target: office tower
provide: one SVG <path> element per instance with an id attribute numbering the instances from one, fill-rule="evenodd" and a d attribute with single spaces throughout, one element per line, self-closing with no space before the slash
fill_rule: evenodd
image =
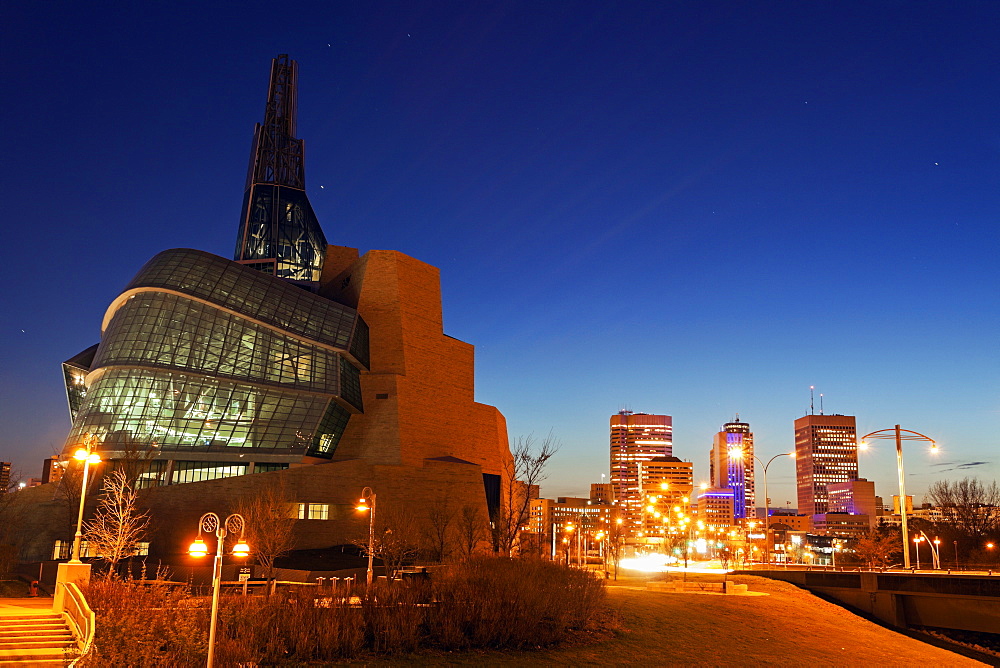
<path id="1" fill-rule="evenodd" d="M 43 484 L 54 483 L 59 482 L 64 474 L 65 470 L 58 458 L 49 458 L 44 460 L 43 465 L 43 470 L 41 479 Z"/>
<path id="2" fill-rule="evenodd" d="M 0 462 L 0 493 L 7 492 L 11 482 L 10 478 L 11 474 L 11 462 Z"/>
<path id="3" fill-rule="evenodd" d="M 753 434 L 748 423 L 740 422 L 738 413 L 735 420 L 726 424 L 714 437 L 710 461 L 710 474 L 712 486 L 719 489 L 728 488 L 733 490 L 733 502 L 735 518 L 752 518 L 756 516 L 754 476 L 754 449 Z"/>
<path id="4" fill-rule="evenodd" d="M 641 486 L 645 493 L 643 504 L 643 533 L 648 537 L 664 535 L 672 528 L 676 527 L 681 516 L 687 514 L 692 502 L 691 497 L 694 489 L 693 476 L 693 463 L 672 457 L 658 457 L 643 463 L 640 468 Z"/>
<path id="5" fill-rule="evenodd" d="M 698 492 L 696 503 L 699 520 L 704 523 L 705 529 L 709 531 L 720 528 L 727 527 L 733 525 L 735 493 L 732 488 L 709 488 Z"/>
<path id="6" fill-rule="evenodd" d="M 815 515 L 828 512 L 828 484 L 858 479 L 857 439 L 855 417 L 842 415 L 821 415 L 805 415 L 794 422 L 795 434 L 796 473 L 798 513 L 806 515 Z"/>
<path id="7" fill-rule="evenodd" d="M 610 418 L 610 472 L 615 501 L 619 505 L 627 530 L 636 533 L 641 530 L 643 522 L 642 513 L 644 494 L 640 470 L 644 464 L 656 458 L 672 456 L 672 420 L 670 416 L 646 414 L 623 410 Z"/>

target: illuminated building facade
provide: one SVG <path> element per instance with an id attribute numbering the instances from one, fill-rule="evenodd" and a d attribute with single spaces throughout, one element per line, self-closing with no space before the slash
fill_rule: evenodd
<path id="1" fill-rule="evenodd" d="M 867 516 L 870 529 L 875 526 L 878 513 L 878 506 L 876 499 L 874 482 L 863 478 L 846 481 L 848 482 L 832 483 L 828 485 L 828 513 L 846 513 L 852 515 Z"/>
<path id="2" fill-rule="evenodd" d="M 644 465 L 656 458 L 672 456 L 672 417 L 665 415 L 654 415 L 623 410 L 610 418 L 610 472 L 615 501 L 619 505 L 626 529 L 634 535 L 642 530 L 645 493 L 641 471 Z"/>
<path id="3" fill-rule="evenodd" d="M 708 528 L 719 528 L 733 525 L 734 505 L 734 491 L 729 488 L 710 488 L 704 490 L 700 490 L 697 496 L 697 504 L 698 520 Z"/>
<path id="4" fill-rule="evenodd" d="M 794 421 L 795 435 L 797 501 L 799 514 L 816 515 L 828 512 L 828 485 L 858 479 L 857 438 L 855 417 L 842 415 L 807 415 Z"/>
<path id="5" fill-rule="evenodd" d="M 688 515 L 692 505 L 693 481 L 693 463 L 683 461 L 676 457 L 657 457 L 641 465 L 641 486 L 645 493 L 642 533 L 644 537 L 653 539 L 679 527 L 679 520 Z"/>
<path id="6" fill-rule="evenodd" d="M 189 532 L 203 512 L 232 508 L 236 501 L 277 487 L 300 512 L 294 526 L 296 548 L 315 549 L 344 544 L 367 532 L 368 519 L 353 510 L 364 486 L 375 489 L 380 504 L 410 505 L 417 516 L 446 495 L 457 507 L 472 506 L 485 518 L 497 516 L 503 496 L 503 470 L 510 456 L 504 418 L 496 408 L 474 401 L 474 346 L 444 334 L 439 270 L 399 252 L 328 246 L 305 195 L 301 140 L 294 138 L 295 63 L 282 55 L 273 61 L 264 123 L 257 126 L 234 261 L 191 248 L 162 251 L 146 263 L 104 313 L 101 342 L 63 363 L 72 426 L 60 459 L 69 460 L 85 434 L 96 436 L 101 458 L 97 477 L 117 468 L 139 471 L 137 482 L 158 528 L 150 553 L 167 556 L 190 542 Z M 35 497 L 28 559 L 51 553 L 53 541 L 67 539 L 63 512 L 50 489 Z"/>
<path id="7" fill-rule="evenodd" d="M 740 422 L 738 414 L 735 420 L 724 425 L 722 429 L 715 435 L 710 456 L 710 476 L 712 486 L 718 488 L 731 488 L 734 493 L 734 515 L 736 519 L 755 518 L 756 512 L 754 478 L 754 451 L 753 434 L 748 423 Z"/>

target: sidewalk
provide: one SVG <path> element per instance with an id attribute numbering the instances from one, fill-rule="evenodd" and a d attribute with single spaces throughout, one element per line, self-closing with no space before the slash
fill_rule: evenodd
<path id="1" fill-rule="evenodd" d="M 0 598 L 0 617 L 5 616 L 9 616 L 31 614 L 38 614 L 52 611 L 53 597 L 42 597 L 30 598 L 26 597 L 24 598 Z"/>

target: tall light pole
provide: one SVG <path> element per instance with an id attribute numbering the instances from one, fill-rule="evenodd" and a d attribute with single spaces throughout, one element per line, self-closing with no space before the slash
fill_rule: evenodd
<path id="1" fill-rule="evenodd" d="M 214 653 L 220 592 L 221 586 L 222 562 L 225 539 L 228 534 L 239 532 L 240 537 L 233 549 L 232 555 L 239 557 L 246 557 L 249 553 L 249 548 L 244 539 L 245 519 L 239 514 L 230 514 L 223 523 L 217 514 L 211 512 L 203 514 L 199 521 L 199 529 L 198 538 L 189 546 L 189 554 L 195 557 L 202 557 L 208 554 L 208 548 L 201 536 L 202 532 L 210 534 L 214 533 L 217 539 L 216 553 L 213 568 L 213 594 L 211 610 L 207 668 L 212 668 L 214 661 Z"/>
<path id="2" fill-rule="evenodd" d="M 861 437 L 859 441 L 859 449 L 867 449 L 867 439 L 894 439 L 896 447 L 902 536 L 902 541 L 904 560 L 904 568 L 909 569 L 910 565 L 908 532 L 904 473 L 902 451 L 902 440 L 924 441 L 931 444 L 931 452 L 937 454 L 937 444 L 933 439 L 917 432 L 903 429 L 898 424 L 892 429 L 885 429 L 872 432 Z"/>
<path id="3" fill-rule="evenodd" d="M 754 454 L 753 458 L 762 465 L 763 470 L 763 474 L 762 478 L 765 501 L 765 563 L 770 565 L 770 557 L 773 546 L 770 536 L 769 505 L 769 499 L 767 491 L 767 471 L 769 467 L 778 457 L 787 456 L 795 458 L 795 452 L 789 453 L 780 453 L 770 458 L 766 463 Z M 735 448 L 731 452 L 738 457 L 743 457 L 743 450 Z"/>
<path id="4" fill-rule="evenodd" d="M 73 455 L 75 459 L 83 463 L 83 475 L 81 489 L 81 493 L 76 531 L 74 540 L 72 557 L 69 563 L 74 564 L 82 564 L 80 556 L 82 537 L 82 526 L 87 488 L 89 469 L 90 465 L 100 463 L 100 455 L 93 451 L 97 440 L 95 436 L 88 433 L 83 436 L 83 447 L 79 448 Z"/>
<path id="5" fill-rule="evenodd" d="M 374 540 L 374 522 L 376 498 L 376 494 L 371 487 L 365 486 L 362 492 L 362 496 L 356 509 L 360 511 L 370 511 L 369 539 L 368 546 L 367 585 L 370 589 L 373 579 L 373 562 Z"/>

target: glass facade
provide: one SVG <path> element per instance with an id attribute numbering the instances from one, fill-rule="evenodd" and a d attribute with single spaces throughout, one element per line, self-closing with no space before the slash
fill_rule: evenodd
<path id="1" fill-rule="evenodd" d="M 362 412 L 359 363 L 353 350 L 367 361 L 367 327 L 354 310 L 217 256 L 190 249 L 162 252 L 147 263 L 105 315 L 103 336 L 94 356 L 67 445 L 76 444 L 85 432 L 99 435 L 107 444 L 129 442 L 155 446 L 158 460 L 173 460 L 169 470 L 156 460 L 143 477 L 143 486 L 193 482 L 258 472 L 247 468 L 252 459 L 225 461 L 225 453 L 287 455 L 286 464 L 303 456 L 332 457 L 352 412 Z M 82 372 L 73 370 L 66 379 L 77 384 Z M 196 453 L 218 453 L 204 461 Z M 176 453 L 191 453 L 177 461 Z"/>
<path id="2" fill-rule="evenodd" d="M 303 190 L 272 184 L 255 184 L 246 194 L 244 202 L 244 218 L 239 232 L 235 257 L 239 261 L 248 263 L 256 270 L 289 280 L 319 282 L 326 246 L 326 241 L 317 219 Z"/>

